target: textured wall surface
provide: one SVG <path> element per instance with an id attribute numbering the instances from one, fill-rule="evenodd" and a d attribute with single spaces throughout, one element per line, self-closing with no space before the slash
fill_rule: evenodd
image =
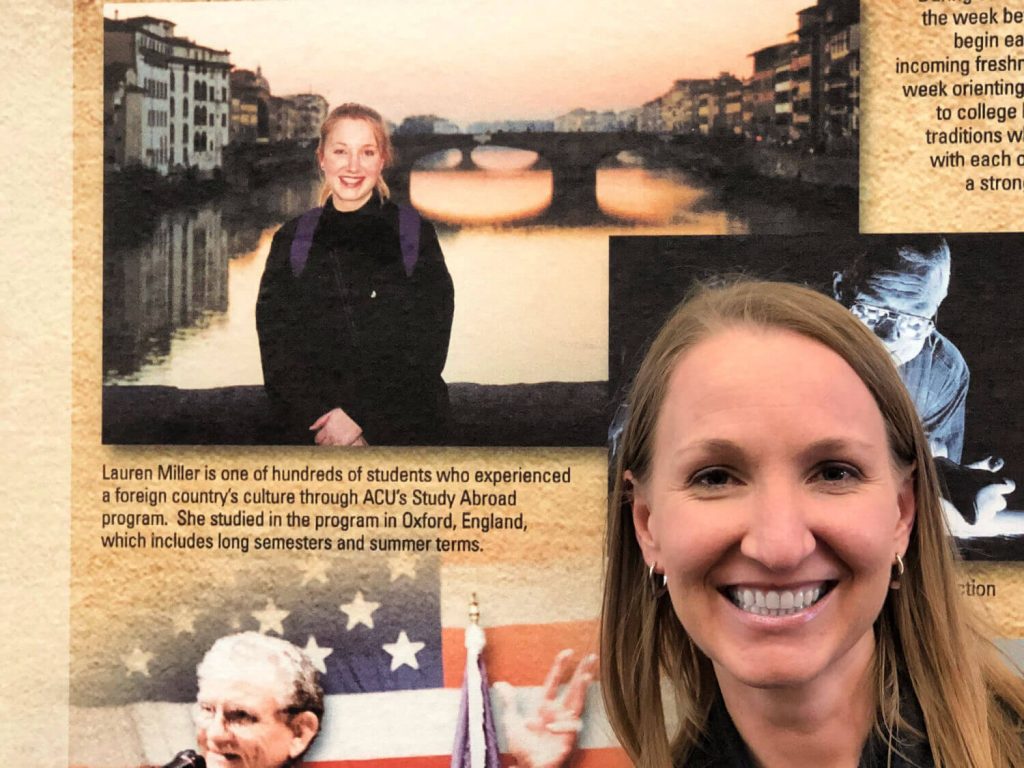
<path id="1" fill-rule="evenodd" d="M 1022 227 L 1021 207 L 1024 191 L 966 192 L 965 178 L 997 175 L 1024 179 L 1024 166 L 993 169 L 933 167 L 929 157 L 960 148 L 966 156 L 984 151 L 980 146 L 926 144 L 926 129 L 950 129 L 958 125 L 980 130 L 1002 130 L 1005 142 L 990 146 L 989 151 L 1007 150 L 1015 157 L 1021 153 L 1022 145 L 1006 141 L 1006 129 L 1024 127 L 1021 117 L 1022 101 L 1011 97 L 947 96 L 904 98 L 903 84 L 927 84 L 943 80 L 948 92 L 954 82 L 970 79 L 985 81 L 1004 79 L 1020 81 L 1021 74 L 1012 72 L 975 74 L 973 61 L 978 51 L 954 47 L 953 34 L 975 36 L 994 31 L 1002 41 L 1006 33 L 1024 34 L 1024 25 L 953 25 L 953 12 L 996 10 L 1001 18 L 1002 8 L 1024 10 L 1022 0 L 999 0 L 974 4 L 905 2 L 866 0 L 862 4 L 862 91 L 863 121 L 861 143 L 861 230 L 874 233 L 1020 231 Z M 948 58 L 971 60 L 971 73 L 967 76 L 937 74 L 896 74 L 896 60 L 944 60 Z M 1003 124 L 994 119 L 968 121 L 956 119 L 956 107 L 973 107 L 979 103 L 1017 107 L 1017 119 Z M 1002 46 L 981 50 L 984 58 L 1020 57 L 1022 48 Z M 946 25 L 924 25 L 920 17 L 924 9 L 947 13 Z M 936 121 L 936 107 L 954 109 L 952 120 Z"/>
<path id="2" fill-rule="evenodd" d="M 0 309 L 0 380 L 2 387 L 0 433 L 4 461 L 0 462 L 4 505 L 0 520 L 0 586 L 3 592 L 0 620 L 4 627 L 4 670 L 0 675 L 0 758 L 7 763 L 44 767 L 66 765 L 67 739 L 68 582 L 68 527 L 70 444 L 70 362 L 72 135 L 71 3 L 64 0 L 43 0 L 37 3 L 2 3 L 7 36 L 0 52 L 5 97 L 0 119 L 0 219 L 6 240 L 2 256 L 7 277 Z"/>

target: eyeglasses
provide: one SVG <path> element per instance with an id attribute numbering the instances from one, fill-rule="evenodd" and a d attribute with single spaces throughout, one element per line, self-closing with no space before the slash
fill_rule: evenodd
<path id="1" fill-rule="evenodd" d="M 935 328 L 934 319 L 908 313 L 901 312 L 856 301 L 850 308 L 851 312 L 862 322 L 878 335 L 884 338 L 895 333 L 896 337 L 918 340 L 928 336 Z"/>
<path id="2" fill-rule="evenodd" d="M 198 728 L 207 729 L 219 718 L 224 729 L 236 733 L 241 733 L 257 727 L 261 724 L 267 722 L 267 718 L 241 707 L 218 705 L 210 703 L 196 702 L 192 708 L 193 720 Z M 300 710 L 294 706 L 275 710 L 273 714 L 291 716 L 297 714 Z"/>

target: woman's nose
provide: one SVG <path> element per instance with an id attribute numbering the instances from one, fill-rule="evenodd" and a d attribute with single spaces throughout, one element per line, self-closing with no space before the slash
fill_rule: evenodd
<path id="1" fill-rule="evenodd" d="M 753 506 L 740 547 L 743 554 L 773 571 L 785 571 L 794 569 L 814 551 L 817 542 L 806 520 L 806 501 L 798 488 L 791 488 L 786 484 L 777 482 L 763 485 L 751 500 Z"/>
<path id="2" fill-rule="evenodd" d="M 347 156 L 347 169 L 353 171 L 358 170 L 360 166 L 360 159 L 358 153 L 350 152 Z"/>

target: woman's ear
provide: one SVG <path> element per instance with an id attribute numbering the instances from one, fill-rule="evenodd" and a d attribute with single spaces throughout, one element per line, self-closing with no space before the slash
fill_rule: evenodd
<path id="1" fill-rule="evenodd" d="M 651 510 L 649 496 L 644 484 L 635 477 L 630 471 L 625 471 L 624 476 L 624 484 L 629 488 L 627 502 L 631 504 L 635 535 L 644 557 L 645 562 L 649 565 L 656 565 L 658 561 L 659 550 L 657 544 L 657 538 L 651 524 Z"/>
<path id="2" fill-rule="evenodd" d="M 895 535 L 895 543 L 898 552 L 904 553 L 909 545 L 909 541 L 916 517 L 916 494 L 915 489 L 916 467 L 912 465 L 901 472 L 901 477 L 898 485 L 897 506 L 899 515 L 896 526 Z"/>

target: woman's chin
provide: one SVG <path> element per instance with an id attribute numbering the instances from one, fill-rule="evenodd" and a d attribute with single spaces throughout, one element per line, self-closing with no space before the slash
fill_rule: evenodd
<path id="1" fill-rule="evenodd" d="M 758 689 L 775 689 L 798 688 L 812 681 L 816 676 L 819 670 L 807 662 L 806 657 L 791 656 L 787 658 L 744 659 L 738 663 L 725 665 L 715 662 L 716 674 L 720 682 L 725 677 L 746 687 Z"/>
<path id="2" fill-rule="evenodd" d="M 365 188 L 353 188 L 341 187 L 339 188 L 332 188 L 332 202 L 336 210 L 346 212 L 356 210 L 361 207 L 372 197 L 373 187 Z"/>

